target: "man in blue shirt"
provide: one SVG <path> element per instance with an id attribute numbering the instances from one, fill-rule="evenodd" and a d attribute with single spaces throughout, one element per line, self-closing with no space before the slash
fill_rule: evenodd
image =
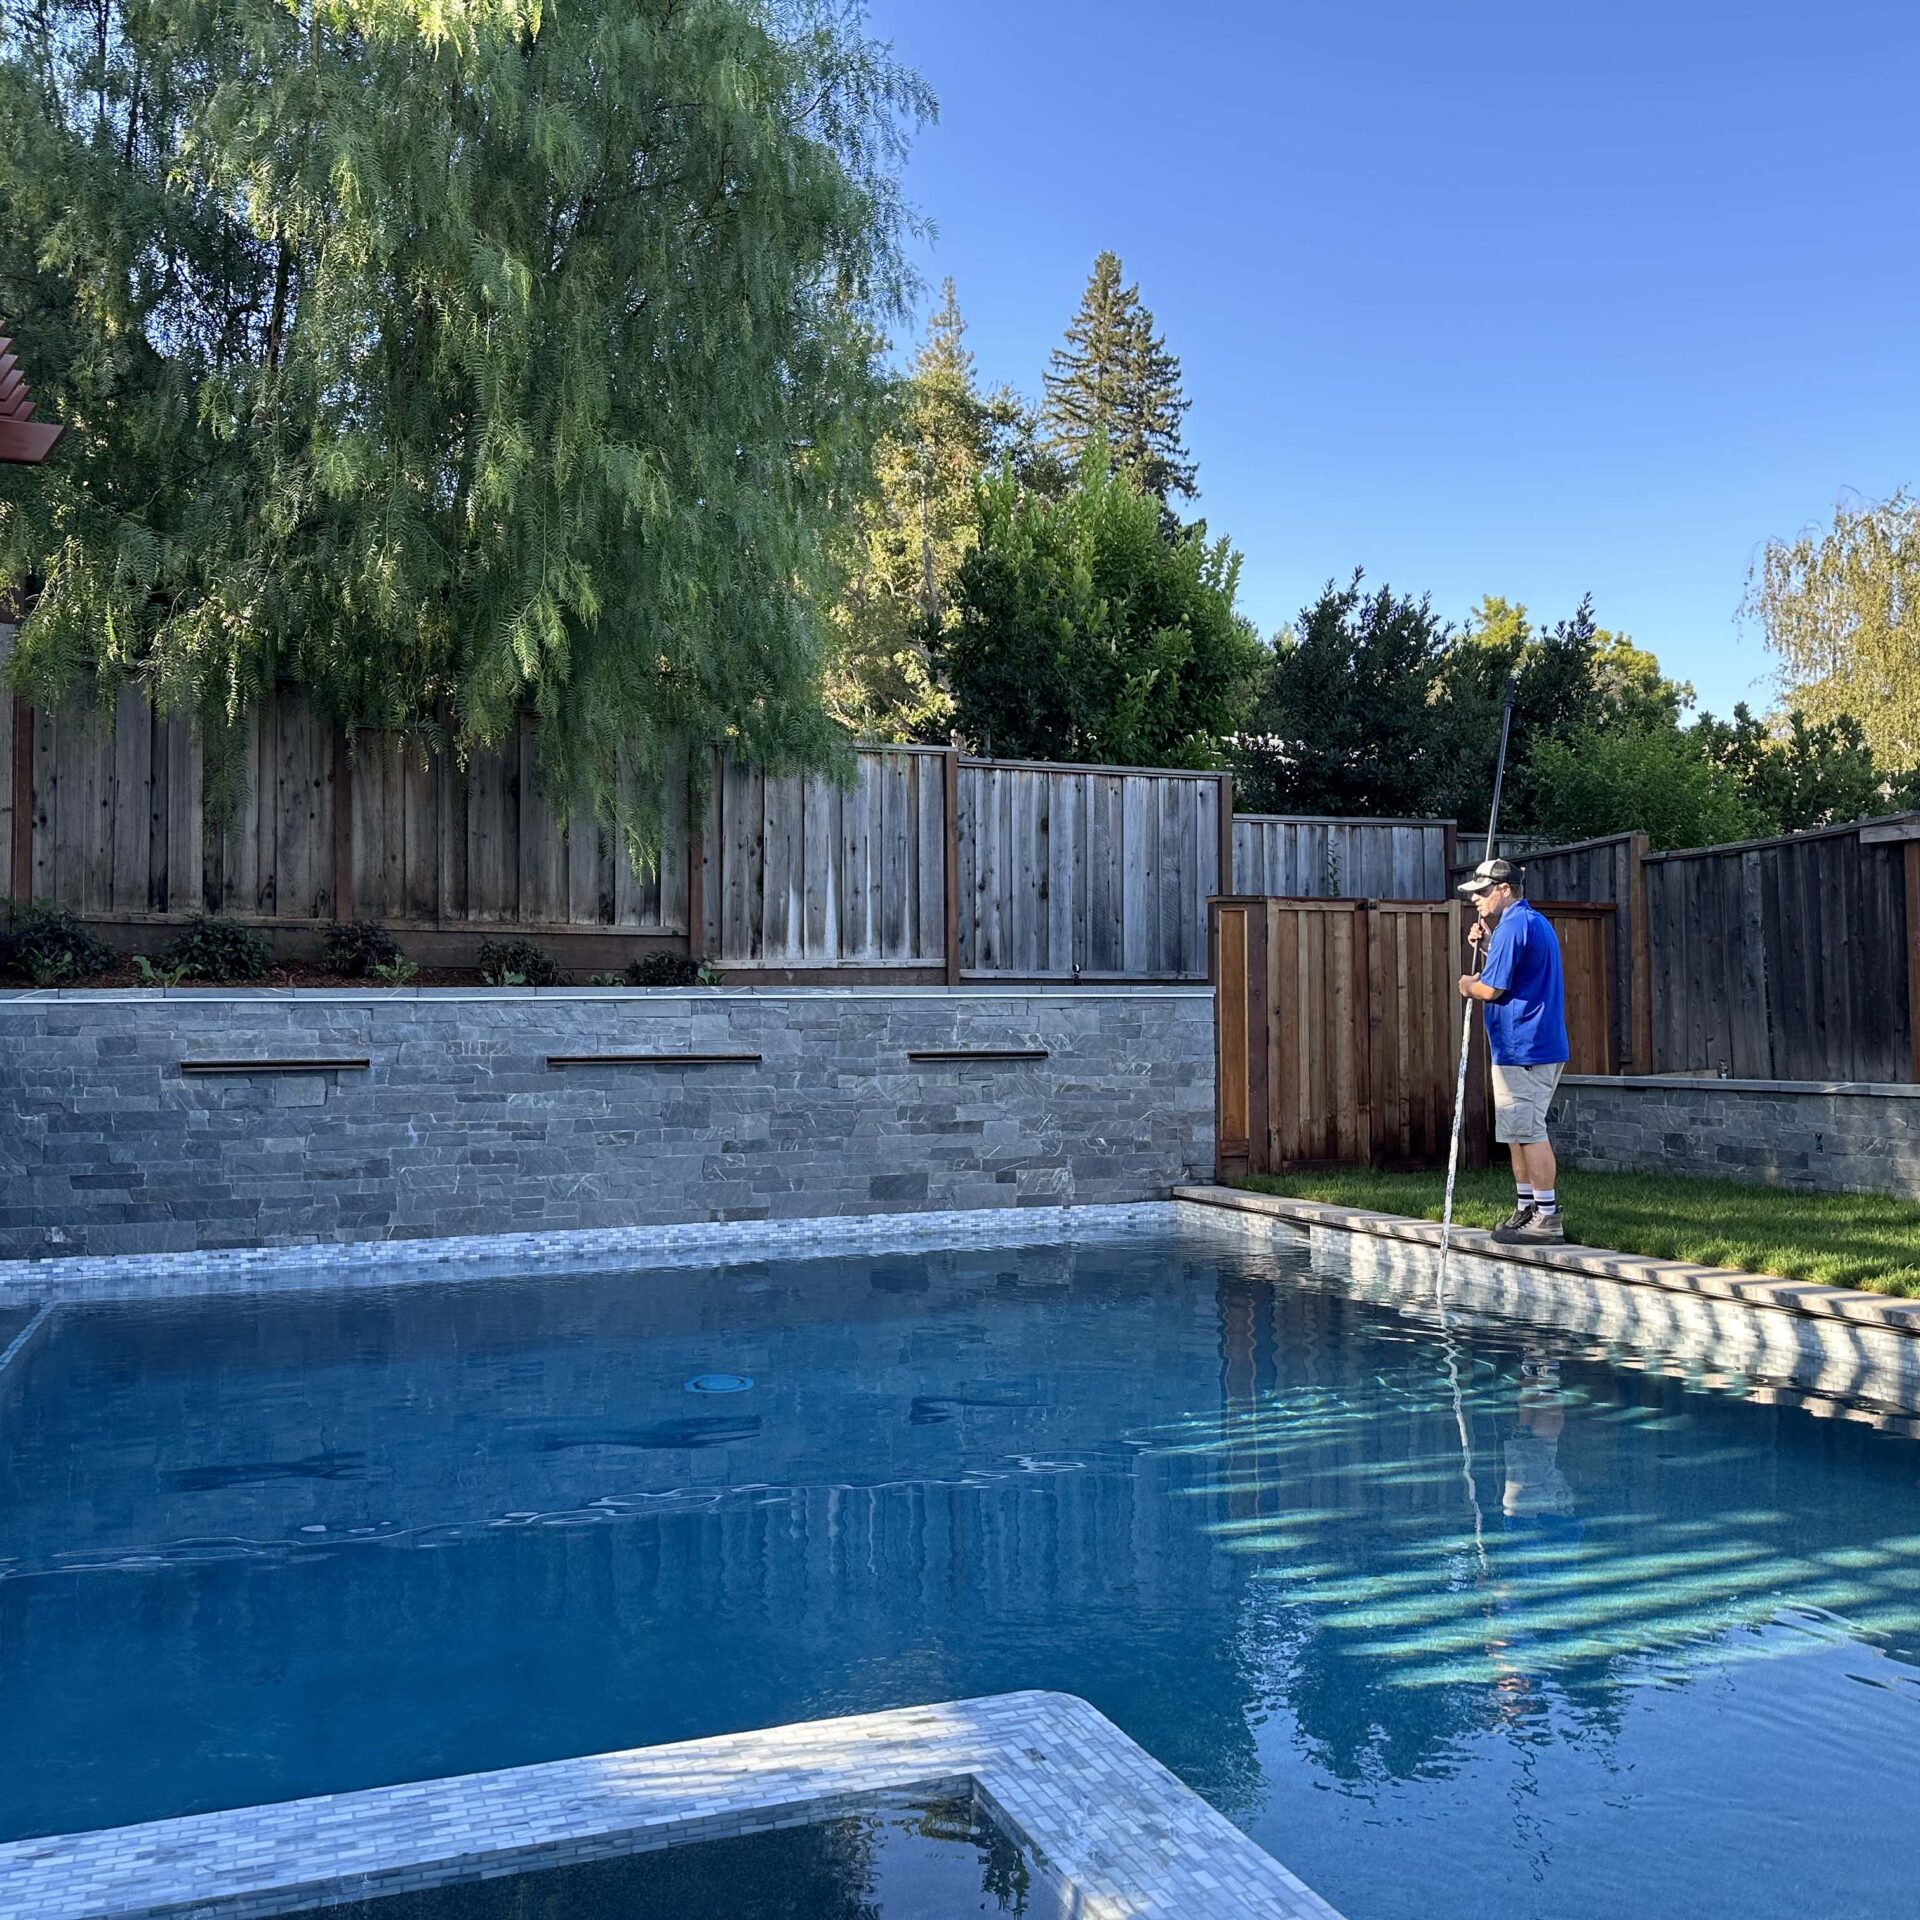
<path id="1" fill-rule="evenodd" d="M 1560 950 L 1552 925 L 1520 895 L 1508 861 L 1486 859 L 1458 890 L 1471 899 L 1479 916 L 1472 935 L 1476 948 L 1486 943 L 1480 973 L 1460 976 L 1460 994 L 1484 1004 L 1492 1069 L 1496 1140 L 1510 1147 L 1517 1192 L 1516 1211 L 1495 1230 L 1495 1239 L 1507 1244 L 1564 1244 L 1566 1237 L 1556 1198 L 1557 1163 L 1547 1133 L 1548 1109 L 1569 1056 Z"/>

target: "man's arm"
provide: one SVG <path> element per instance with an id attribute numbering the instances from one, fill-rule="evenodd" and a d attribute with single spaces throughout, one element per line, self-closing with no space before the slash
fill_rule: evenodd
<path id="1" fill-rule="evenodd" d="M 1485 938 L 1487 945 L 1485 961 L 1480 975 L 1464 974 L 1458 979 L 1461 996 L 1485 1003 L 1503 1002 L 1510 997 L 1510 987 L 1514 966 L 1514 940 L 1511 933 L 1503 940 L 1497 938 L 1498 928 L 1490 935 L 1481 923 L 1477 921 L 1470 937 L 1477 948 Z"/>

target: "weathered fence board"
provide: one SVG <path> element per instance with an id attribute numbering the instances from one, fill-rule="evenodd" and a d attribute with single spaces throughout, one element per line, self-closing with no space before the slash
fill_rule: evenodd
<path id="1" fill-rule="evenodd" d="M 917 748 L 861 748 L 850 788 L 818 776 L 776 775 L 733 761 L 721 768 L 709 793 L 705 823 L 704 904 L 706 956 L 717 965 L 759 969 L 860 968 L 930 968 L 944 966 L 946 805 L 943 751 Z"/>
<path id="2" fill-rule="evenodd" d="M 1436 1165 L 1445 1159 L 1450 1133 L 1463 1003 L 1455 985 L 1465 966 L 1467 911 L 1456 903 L 1306 900 L 1228 896 L 1212 902 L 1210 936 L 1216 971 L 1217 1126 L 1219 1170 L 1223 1179 L 1317 1164 Z M 1484 1041 L 1477 1040 L 1462 1145 L 1468 1164 L 1486 1164 Z"/>
<path id="3" fill-rule="evenodd" d="M 1206 901 L 1218 891 L 1220 775 L 983 761 L 961 758 L 956 767 L 959 967 L 967 976 L 1199 979 L 1206 978 Z"/>
<path id="4" fill-rule="evenodd" d="M 1428 820 L 1342 820 L 1329 818 L 1238 814 L 1233 818 L 1233 892 L 1240 894 L 1442 901 L 1448 894 L 1448 866 L 1453 844 L 1452 823 Z"/>

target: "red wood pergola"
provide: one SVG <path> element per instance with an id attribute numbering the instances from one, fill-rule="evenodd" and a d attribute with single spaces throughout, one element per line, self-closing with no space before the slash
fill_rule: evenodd
<path id="1" fill-rule="evenodd" d="M 32 417 L 35 410 L 10 340 L 0 335 L 0 463 L 39 464 L 47 458 L 64 430 L 58 426 L 35 422 Z"/>

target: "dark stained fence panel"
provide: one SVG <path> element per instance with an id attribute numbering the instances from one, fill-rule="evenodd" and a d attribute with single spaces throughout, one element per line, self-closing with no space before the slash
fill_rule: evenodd
<path id="1" fill-rule="evenodd" d="M 1654 1010 L 1654 1071 L 1804 1080 L 1903 1081 L 1914 1078 L 1906 840 L 1912 826 L 1896 819 L 1747 845 L 1654 856 L 1646 864 Z"/>

